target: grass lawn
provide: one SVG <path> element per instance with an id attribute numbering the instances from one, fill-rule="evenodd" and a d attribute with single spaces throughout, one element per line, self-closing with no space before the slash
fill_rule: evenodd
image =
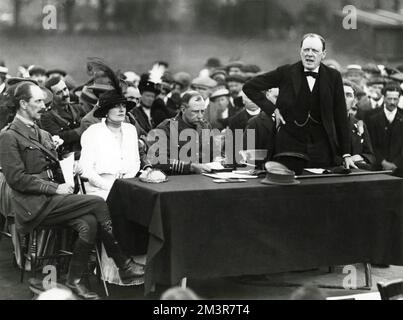
<path id="1" fill-rule="evenodd" d="M 88 77 L 85 70 L 86 58 L 90 56 L 103 57 L 114 69 L 131 70 L 141 73 L 149 69 L 154 60 L 164 60 L 170 63 L 172 71 L 187 71 L 194 75 L 202 68 L 207 58 L 214 56 L 219 57 L 223 63 L 240 58 L 245 62 L 257 64 L 264 70 L 269 70 L 285 63 L 290 63 L 299 60 L 299 40 L 267 40 L 260 38 L 226 38 L 202 34 L 188 33 L 171 33 L 119 35 L 37 35 L 13 37 L 8 35 L 0 34 L 0 59 L 4 59 L 13 76 L 19 64 L 39 64 L 46 68 L 59 67 L 66 69 L 79 83 L 85 81 Z M 351 56 L 333 52 L 331 43 L 329 43 L 328 57 L 337 59 L 343 65 L 351 63 L 361 63 L 366 62 L 357 56 Z"/>

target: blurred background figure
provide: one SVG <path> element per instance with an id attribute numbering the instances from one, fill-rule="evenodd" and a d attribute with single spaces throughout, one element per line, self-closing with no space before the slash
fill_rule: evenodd
<path id="1" fill-rule="evenodd" d="M 17 72 L 16 77 L 23 78 L 28 78 L 30 77 L 29 70 L 28 72 L 29 65 L 25 64 L 23 64 L 17 67 Z"/>
<path id="2" fill-rule="evenodd" d="M 224 87 L 217 87 L 213 92 L 210 97 L 210 103 L 207 108 L 205 114 L 205 118 L 211 125 L 213 129 L 219 129 L 220 131 L 226 128 L 228 125 L 229 118 L 231 118 L 235 113 L 235 109 L 231 103 L 229 97 L 229 91 Z"/>
<path id="3" fill-rule="evenodd" d="M 209 77 L 205 76 L 200 76 L 192 80 L 191 87 L 194 90 L 200 93 L 203 98 L 206 102 L 206 107 L 209 103 L 209 98 L 212 92 L 213 88 L 217 86 L 217 82 Z"/>
<path id="4" fill-rule="evenodd" d="M 139 86 L 139 90 L 141 95 L 140 102 L 138 106 L 131 109 L 129 113 L 134 117 L 138 124 L 141 128 L 141 130 L 147 133 L 155 127 L 154 121 L 152 117 L 152 107 L 157 96 L 159 95 L 160 91 L 157 84 L 149 80 L 147 80 L 147 76 L 144 76 L 144 79 L 140 80 Z"/>
<path id="5" fill-rule="evenodd" d="M 140 80 L 140 76 L 135 73 L 136 72 L 131 71 L 127 71 L 123 73 L 123 80 L 127 82 L 129 86 L 130 85 L 131 85 L 135 87 L 139 87 L 138 86 Z"/>
<path id="6" fill-rule="evenodd" d="M 67 288 L 52 288 L 40 294 L 39 295 L 36 300 L 77 300 L 77 299 L 72 292 L 72 291 Z"/>
<path id="7" fill-rule="evenodd" d="M 176 287 L 172 287 L 174 288 L 167 289 L 161 296 L 160 300 L 201 300 L 201 299 L 192 289 L 188 288 Z"/>
<path id="8" fill-rule="evenodd" d="M 58 68 L 53 68 L 55 69 L 50 69 L 46 71 L 45 76 L 46 74 L 47 78 L 57 77 L 58 76 L 64 80 L 65 80 L 66 75 L 67 75 L 66 71 Z"/>
<path id="9" fill-rule="evenodd" d="M 134 102 L 136 105 L 136 107 L 139 103 L 141 98 L 141 95 L 139 89 L 136 87 L 131 85 L 127 87 L 124 94 L 127 100 Z"/>
<path id="10" fill-rule="evenodd" d="M 203 69 L 199 71 L 199 76 L 203 76 L 212 77 L 212 72 L 218 68 L 222 67 L 220 59 L 215 57 L 212 57 L 207 60 L 205 65 Z"/>
<path id="11" fill-rule="evenodd" d="M 363 71 L 361 66 L 356 64 L 352 64 L 347 66 L 345 71 L 343 75 L 343 77 L 353 82 L 357 85 L 363 88 L 365 87 L 365 74 Z"/>
<path id="12" fill-rule="evenodd" d="M 226 67 L 227 74 L 230 76 L 236 76 L 234 75 L 240 76 L 244 76 L 242 69 L 244 67 L 245 63 L 242 61 L 234 61 L 227 64 Z"/>
<path id="13" fill-rule="evenodd" d="M 0 61 L 0 93 L 1 95 L 4 91 L 5 93 L 6 85 L 6 81 L 8 74 L 8 69 L 3 61 Z"/>
<path id="14" fill-rule="evenodd" d="M 241 92 L 244 84 L 245 83 L 245 79 L 243 76 L 239 75 L 228 75 L 226 79 L 227 85 L 230 93 L 231 101 L 234 105 L 234 102 L 237 98 L 241 96 Z"/>
<path id="15" fill-rule="evenodd" d="M 323 65 L 324 64 L 330 67 L 335 69 L 340 72 L 341 70 L 341 66 L 336 60 L 332 59 L 326 59 L 323 61 Z"/>
<path id="16" fill-rule="evenodd" d="M 218 83 L 218 85 L 224 85 L 226 84 L 226 80 L 227 74 L 224 68 L 217 68 L 212 71 L 210 77 Z"/>
<path id="17" fill-rule="evenodd" d="M 257 75 L 261 72 L 261 68 L 257 65 L 253 64 L 247 64 L 243 66 L 242 66 L 241 70 L 245 79 L 249 79 L 256 76 Z"/>
<path id="18" fill-rule="evenodd" d="M 351 136 L 351 151 L 352 159 L 358 168 L 366 170 L 371 170 L 375 163 L 375 158 L 369 134 L 368 130 L 364 122 L 356 118 L 357 110 L 357 97 L 356 99 L 357 86 L 352 82 L 348 80 L 344 80 L 343 85 L 349 123 Z"/>
<path id="19" fill-rule="evenodd" d="M 30 78 L 36 81 L 40 86 L 44 86 L 47 79 L 46 72 L 46 71 L 43 67 L 34 65 L 31 65 L 28 69 L 28 71 Z"/>

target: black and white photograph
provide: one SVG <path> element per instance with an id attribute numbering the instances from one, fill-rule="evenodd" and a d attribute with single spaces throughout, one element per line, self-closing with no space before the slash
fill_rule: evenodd
<path id="1" fill-rule="evenodd" d="M 137 300 L 150 317 L 190 318 L 224 316 L 252 319 L 259 309 L 254 300 L 403 300 L 403 0 L 1 0 L 0 5 L 0 300 Z M 187 300 L 175 304 L 166 300 Z"/>

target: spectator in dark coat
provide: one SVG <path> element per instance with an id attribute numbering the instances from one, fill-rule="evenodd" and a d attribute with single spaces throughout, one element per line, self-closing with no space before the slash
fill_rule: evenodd
<path id="1" fill-rule="evenodd" d="M 390 83 L 385 86 L 384 90 L 385 102 L 384 107 L 382 112 L 379 112 L 370 117 L 367 123 L 376 159 L 376 168 L 386 170 L 395 170 L 402 167 L 403 147 L 403 112 L 397 108 L 401 93 L 401 89 L 398 83 Z"/>

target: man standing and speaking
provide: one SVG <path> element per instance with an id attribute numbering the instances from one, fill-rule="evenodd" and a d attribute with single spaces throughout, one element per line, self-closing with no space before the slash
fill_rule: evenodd
<path id="1" fill-rule="evenodd" d="M 326 55 L 325 40 L 320 35 L 311 33 L 303 36 L 300 51 L 301 61 L 291 65 L 282 66 L 273 71 L 254 77 L 244 85 L 243 90 L 247 96 L 259 106 L 267 115 L 271 115 L 277 107 L 276 115 L 280 122 L 280 126 L 276 135 L 274 159 L 300 174 L 304 167 L 329 167 L 343 164 L 348 168 L 356 168 L 350 154 L 350 136 L 342 79 L 338 71 L 330 68 L 321 63 Z M 279 87 L 279 96 L 275 105 L 265 97 L 264 90 Z"/>

